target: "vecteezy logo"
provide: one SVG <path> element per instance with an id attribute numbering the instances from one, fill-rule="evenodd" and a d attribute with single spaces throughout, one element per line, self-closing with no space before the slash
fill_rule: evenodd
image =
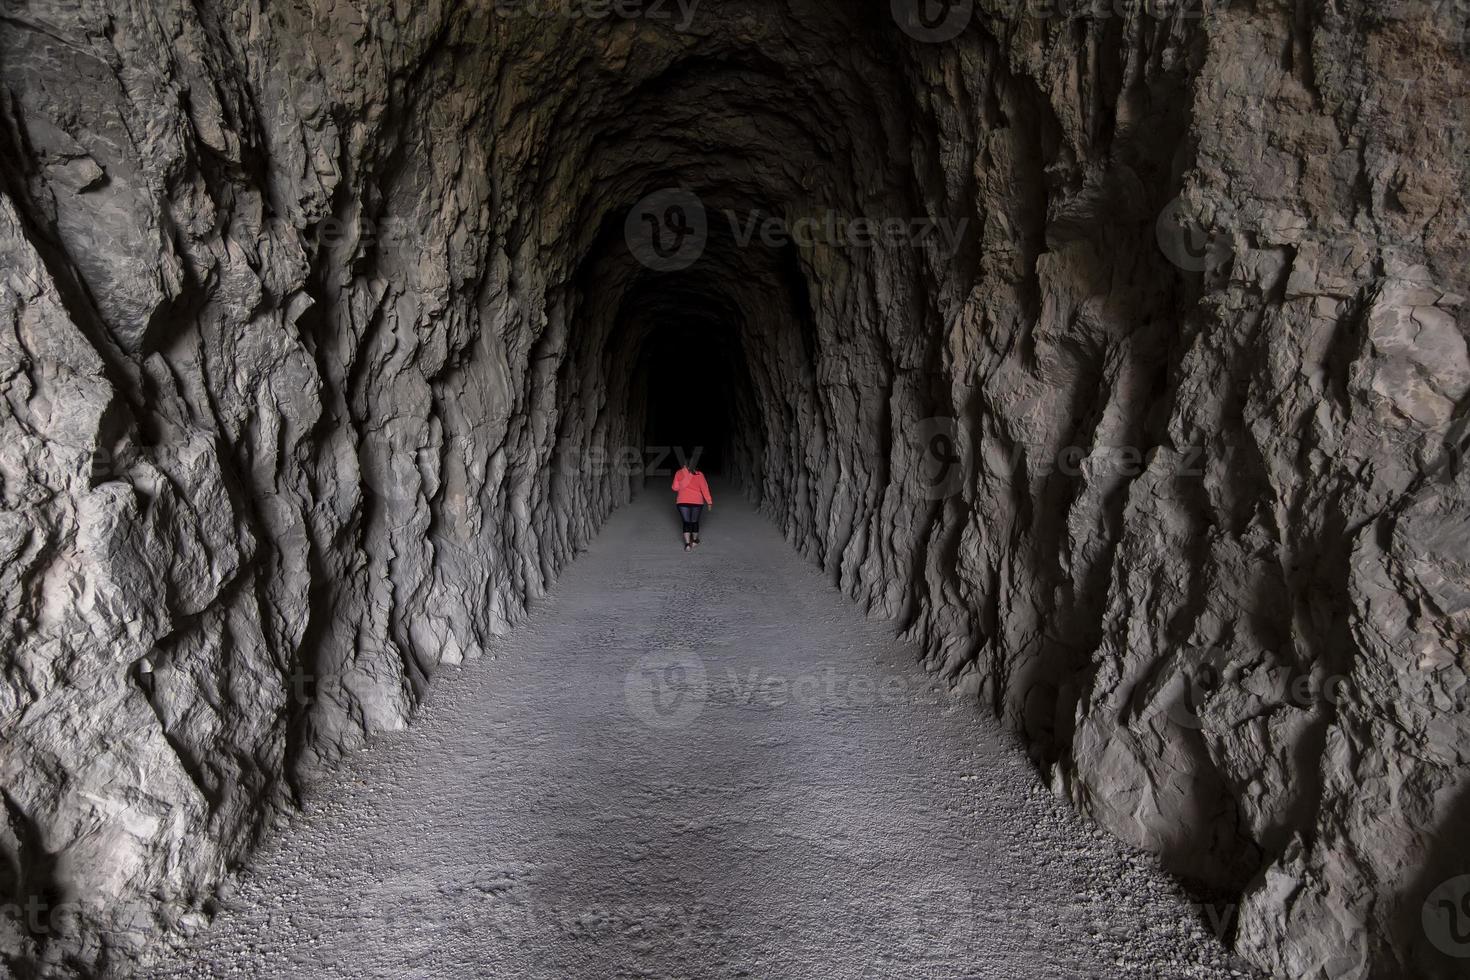
<path id="1" fill-rule="evenodd" d="M 1170 701 L 1166 714 L 1169 720 L 1182 728 L 1197 730 L 1204 728 L 1200 713 L 1204 706 L 1224 685 L 1225 679 L 1221 670 L 1211 659 L 1202 659 L 1184 667 L 1181 673 L 1182 689 L 1178 698 Z M 1201 648 L 1200 652 L 1207 658 L 1212 658 L 1219 652 L 1214 648 Z"/>
<path id="2" fill-rule="evenodd" d="M 1421 919 L 1424 932 L 1432 944 L 1443 953 L 1454 958 L 1470 958 L 1470 875 L 1461 875 L 1443 882 L 1429 894 L 1422 908 Z"/>
<path id="3" fill-rule="evenodd" d="M 664 649 L 652 652 L 638 659 L 626 676 L 624 690 L 626 703 L 631 713 L 652 728 L 662 730 L 685 728 L 703 711 L 708 695 L 707 675 L 702 660 L 689 649 Z"/>
<path id="4" fill-rule="evenodd" d="M 896 23 L 903 32 L 918 41 L 930 43 L 941 43 L 954 39 L 968 26 L 973 15 L 974 0 L 890 0 L 890 9 Z"/>
<path id="5" fill-rule="evenodd" d="M 629 212 L 625 220 L 625 240 L 631 252 L 642 265 L 656 271 L 676 271 L 689 267 L 700 257 L 706 244 L 708 231 L 707 215 L 700 199 L 692 192 L 679 188 L 667 188 L 650 193 L 638 201 Z"/>
<path id="6" fill-rule="evenodd" d="M 397 450 L 385 445 L 374 458 L 363 460 L 361 472 L 363 484 L 372 494 L 390 506 L 414 502 L 419 492 L 422 481 L 413 450 Z"/>
<path id="7" fill-rule="evenodd" d="M 967 470 L 965 459 L 961 452 L 958 420 L 952 417 L 932 417 L 921 420 L 916 429 L 919 452 L 918 475 L 920 493 L 923 499 L 935 500 L 947 497 L 957 492 L 964 486 Z"/>
<path id="8" fill-rule="evenodd" d="M 1230 247 L 1224 236 L 1212 233 L 1186 212 L 1183 200 L 1177 196 L 1167 204 L 1160 213 L 1156 222 L 1156 236 L 1160 249 L 1173 264 L 1186 271 L 1201 272 L 1212 265 L 1219 265 L 1229 256 Z"/>

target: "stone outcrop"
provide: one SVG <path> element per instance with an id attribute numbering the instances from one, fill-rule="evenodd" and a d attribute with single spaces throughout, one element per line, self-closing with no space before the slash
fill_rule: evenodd
<path id="1" fill-rule="evenodd" d="M 926 644 L 930 668 L 988 702 L 1024 740 L 1058 792 L 1201 886 L 1241 896 L 1233 943 L 1279 977 L 1454 977 L 1463 961 L 1435 915 L 1459 915 L 1465 850 L 1470 487 L 1463 465 L 1470 251 L 1465 218 L 1467 14 L 1453 3 L 961 2 L 921 17 L 901 2 L 367 4 L 12 0 L 0 9 L 0 614 L 0 905 L 0 954 L 15 972 L 125 973 L 162 934 L 201 927 L 214 889 L 321 767 L 371 733 L 403 727 L 437 667 L 477 655 L 641 485 L 671 427 L 658 395 L 670 364 L 689 359 L 713 402 L 711 456 L 843 590 Z"/>

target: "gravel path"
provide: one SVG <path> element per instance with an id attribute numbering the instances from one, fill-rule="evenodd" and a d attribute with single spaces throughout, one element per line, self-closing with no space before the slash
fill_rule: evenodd
<path id="1" fill-rule="evenodd" d="M 687 556 L 677 545 L 677 521 L 666 495 L 653 491 L 619 513 L 527 621 L 474 664 L 444 672 L 411 730 L 379 738 L 319 784 L 303 814 L 275 837 L 234 887 L 214 925 L 150 975 L 331 978 L 710 977 L 1158 978 L 1243 976 L 1211 934 L 1232 910 L 1195 904 L 1154 865 L 1093 829 L 1050 795 L 1025 759 L 975 702 L 939 691 L 886 625 L 868 621 L 743 501 L 719 496 L 700 550 Z"/>

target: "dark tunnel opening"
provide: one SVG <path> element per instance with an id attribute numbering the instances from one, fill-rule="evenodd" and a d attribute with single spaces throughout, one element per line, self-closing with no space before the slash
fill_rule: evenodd
<path id="1" fill-rule="evenodd" d="M 706 324 L 672 324 L 659 329 L 648 339 L 638 371 L 645 389 L 644 458 L 652 461 L 649 477 L 660 479 L 670 470 L 688 461 L 711 475 L 724 475 L 730 454 L 734 373 L 731 357 L 736 347 L 730 339 L 712 331 Z"/>
<path id="2" fill-rule="evenodd" d="M 609 300 L 610 325 L 598 331 L 593 317 L 577 328 L 610 377 L 608 415 L 626 419 L 625 437 L 636 446 L 592 446 L 590 452 L 619 452 L 642 461 L 627 489 L 667 487 L 673 472 L 687 460 L 758 502 L 763 499 L 770 457 L 785 455 L 783 443 L 793 430 L 798 402 L 811 395 L 817 376 L 817 354 L 809 320 L 810 299 L 795 249 L 739 240 L 722 221 L 711 218 L 696 262 L 687 268 L 654 268 L 627 249 L 624 231 L 627 210 L 608 215 L 590 248 L 578 278 L 579 289 L 596 311 L 600 299 Z"/>

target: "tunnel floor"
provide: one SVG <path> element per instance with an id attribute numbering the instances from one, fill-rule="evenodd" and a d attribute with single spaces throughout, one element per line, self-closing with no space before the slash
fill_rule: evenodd
<path id="1" fill-rule="evenodd" d="M 527 620 L 480 660 L 443 673 L 411 730 L 378 738 L 315 788 L 302 814 L 276 836 L 226 896 L 217 921 L 153 975 L 285 977 L 1220 977 L 1250 975 L 1212 936 L 1213 925 L 1229 926 L 1231 908 L 1196 905 L 1145 856 L 1129 852 L 1063 807 L 974 700 L 943 693 L 886 625 L 866 620 L 751 507 L 718 487 L 700 551 L 685 555 L 668 495 L 651 490 L 620 512 Z"/>

